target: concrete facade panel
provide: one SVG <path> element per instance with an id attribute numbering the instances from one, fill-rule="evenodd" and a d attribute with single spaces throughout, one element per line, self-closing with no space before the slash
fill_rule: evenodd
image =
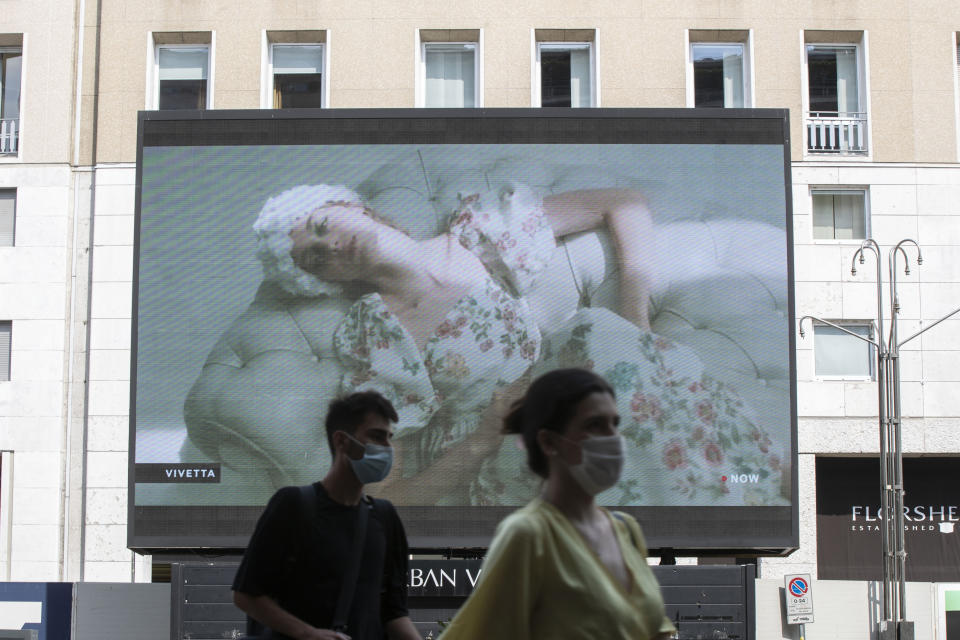
<path id="1" fill-rule="evenodd" d="M 61 516 L 60 509 L 60 501 L 61 491 L 59 487 L 35 488 L 14 488 L 13 495 L 13 519 L 17 525 L 43 525 L 55 527 L 59 525 Z"/>
<path id="2" fill-rule="evenodd" d="M 127 537 L 125 524 L 116 525 L 108 524 L 88 524 L 86 528 L 87 534 L 86 538 L 85 559 L 89 562 L 116 562 L 121 555 L 128 557 L 131 552 L 126 549 Z M 131 564 L 127 563 L 128 572 Z M 126 579 L 129 580 L 129 573 Z"/>
<path id="3" fill-rule="evenodd" d="M 117 416 L 127 415 L 129 411 L 130 391 L 129 381 L 114 381 L 92 380 L 89 384 L 89 403 L 88 410 L 90 415 Z"/>
<path id="4" fill-rule="evenodd" d="M 111 451 L 127 453 L 129 445 L 129 433 L 130 421 L 128 416 L 90 416 L 88 424 L 88 450 L 93 451 Z"/>
<path id="5" fill-rule="evenodd" d="M 131 320 L 122 318 L 117 319 L 103 318 L 91 322 L 90 337 L 90 349 L 95 350 L 120 349 L 125 350 L 129 349 L 131 344 Z"/>
<path id="6" fill-rule="evenodd" d="M 91 488 L 121 488 L 126 486 L 128 471 L 126 451 L 89 451 L 87 458 L 87 486 Z"/>
<path id="7" fill-rule="evenodd" d="M 59 451 L 14 451 L 14 462 L 13 485 L 15 489 L 37 488 L 50 489 L 59 489 L 61 480 L 61 456 Z"/>

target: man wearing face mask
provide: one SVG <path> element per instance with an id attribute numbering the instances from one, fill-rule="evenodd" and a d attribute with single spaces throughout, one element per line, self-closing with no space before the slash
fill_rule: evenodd
<path id="1" fill-rule="evenodd" d="M 397 414 L 390 402 L 374 391 L 357 392 L 331 402 L 326 419 L 326 432 L 334 460 L 324 480 L 305 487 L 284 487 L 273 496 L 259 519 L 233 583 L 234 604 L 270 630 L 260 637 L 273 639 L 320 640 L 381 640 L 385 635 L 392 640 L 420 640 L 406 608 L 407 542 L 403 526 L 391 502 L 364 496 L 364 485 L 385 480 L 392 466 L 392 423 L 397 421 Z"/>

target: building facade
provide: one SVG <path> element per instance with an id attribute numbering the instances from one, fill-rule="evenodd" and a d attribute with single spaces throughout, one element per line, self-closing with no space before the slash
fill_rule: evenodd
<path id="1" fill-rule="evenodd" d="M 850 261 L 862 238 L 874 238 L 885 250 L 905 237 L 923 247 L 924 264 L 900 279 L 901 334 L 909 335 L 960 306 L 960 96 L 957 85 L 960 6 L 944 2 L 835 3 L 816 1 L 514 3 L 299 3 L 78 0 L 74 3 L 7 1 L 0 23 L 0 96 L 0 450 L 0 580 L 150 581 L 152 558 L 134 555 L 126 546 L 128 449 L 137 111 L 145 109 L 201 109 L 484 107 L 772 107 L 789 109 L 797 317 L 813 314 L 868 337 L 877 311 L 872 265 L 851 276 Z M 788 557 L 762 560 L 764 579 L 800 572 L 817 574 L 816 458 L 878 454 L 876 372 L 865 344 L 822 324 L 797 343 L 800 548 Z M 960 456 L 959 317 L 953 317 L 903 348 L 901 386 L 906 456 Z"/>

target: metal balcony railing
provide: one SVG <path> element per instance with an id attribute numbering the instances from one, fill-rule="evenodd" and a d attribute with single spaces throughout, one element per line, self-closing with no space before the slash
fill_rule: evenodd
<path id="1" fill-rule="evenodd" d="M 0 154 L 17 154 L 18 150 L 19 126 L 19 119 L 0 119 Z"/>
<path id="2" fill-rule="evenodd" d="M 847 154 L 856 155 L 866 154 L 868 150 L 866 141 L 867 121 L 867 114 L 863 112 L 839 112 L 816 111 L 808 113 L 806 121 L 807 133 L 807 151 L 813 153 Z"/>

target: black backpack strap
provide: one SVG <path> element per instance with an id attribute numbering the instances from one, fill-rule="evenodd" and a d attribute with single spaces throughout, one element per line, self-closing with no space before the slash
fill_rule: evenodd
<path id="1" fill-rule="evenodd" d="M 316 527 L 318 519 L 317 502 L 317 498 L 316 491 L 313 486 L 308 484 L 298 487 L 300 495 L 301 507 L 301 514 L 305 523 L 311 528 Z"/>
<path id="2" fill-rule="evenodd" d="M 361 501 L 357 510 L 353 548 L 349 564 L 345 573 L 339 594 L 333 621 L 332 630 L 340 632 L 346 632 L 350 608 L 353 598 L 359 573 L 366 537 L 367 525 L 370 511 L 372 507 L 370 499 L 364 496 Z"/>

